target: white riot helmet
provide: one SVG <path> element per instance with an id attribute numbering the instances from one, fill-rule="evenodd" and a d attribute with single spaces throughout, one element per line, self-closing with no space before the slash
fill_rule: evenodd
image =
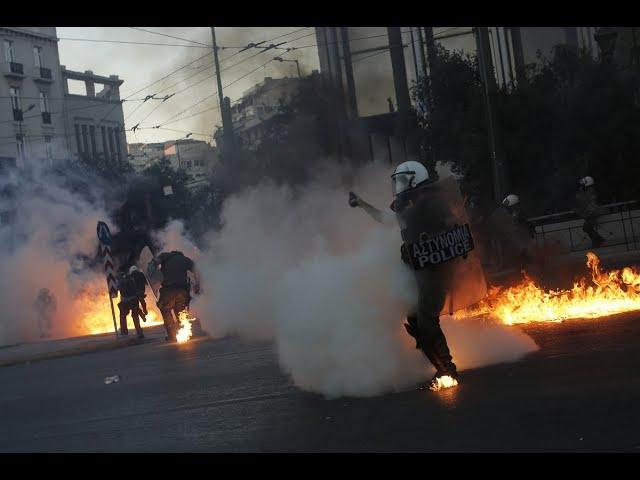
<path id="1" fill-rule="evenodd" d="M 130 267 L 129 271 L 129 275 L 130 275 L 134 272 L 139 271 L 138 267 L 134 265 Z"/>
<path id="2" fill-rule="evenodd" d="M 519 199 L 518 195 L 512 194 L 510 194 L 503 200 L 502 205 L 506 207 L 512 207 L 518 204 L 519 203 Z"/>
<path id="3" fill-rule="evenodd" d="M 585 187 L 589 187 L 594 185 L 595 183 L 594 179 L 590 176 L 585 176 L 579 180 L 579 184 Z"/>
<path id="4" fill-rule="evenodd" d="M 423 182 L 429 179 L 429 173 L 424 165 L 416 161 L 406 161 L 397 166 L 392 176 L 393 194 L 394 196 L 416 187 Z"/>

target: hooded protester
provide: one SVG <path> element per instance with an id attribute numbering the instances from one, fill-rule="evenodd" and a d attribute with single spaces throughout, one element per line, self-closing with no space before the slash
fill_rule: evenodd
<path id="1" fill-rule="evenodd" d="M 408 161 L 399 165 L 392 176 L 394 198 L 391 208 L 400 227 L 402 236 L 401 259 L 414 273 L 418 289 L 418 301 L 416 311 L 409 314 L 405 326 L 408 333 L 416 339 L 416 348 L 420 348 L 436 369 L 436 373 L 427 386 L 432 391 L 458 384 L 459 376 L 439 321 L 441 313 L 449 313 L 477 302 L 486 295 L 486 285 L 480 261 L 474 251 L 474 241 L 457 184 L 452 177 L 441 180 L 436 175 L 431 175 L 420 162 Z M 392 215 L 380 211 L 351 192 L 349 202 L 352 207 L 361 207 L 378 222 L 387 223 L 393 219 Z"/>

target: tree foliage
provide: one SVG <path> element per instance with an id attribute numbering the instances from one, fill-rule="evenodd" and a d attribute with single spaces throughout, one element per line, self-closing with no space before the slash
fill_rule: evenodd
<path id="1" fill-rule="evenodd" d="M 640 151 L 640 119 L 639 84 L 637 72 L 614 65 L 600 63 L 584 52 L 558 47 L 551 59 L 540 58 L 539 66 L 529 69 L 526 81 L 500 88 L 496 97 L 498 122 L 507 171 L 509 191 L 520 195 L 531 214 L 543 214 L 570 209 L 578 178 L 589 174 L 596 179 L 599 196 L 602 203 L 637 199 L 640 193 L 637 181 L 640 165 L 636 160 Z M 451 162 L 455 171 L 463 175 L 462 185 L 465 192 L 486 199 L 492 198 L 491 164 L 489 158 L 486 112 L 478 63 L 475 58 L 439 49 L 432 79 L 434 103 L 429 120 L 422 125 L 425 139 L 432 139 L 437 160 Z M 414 87 L 414 96 L 425 96 L 427 86 L 423 79 Z"/>

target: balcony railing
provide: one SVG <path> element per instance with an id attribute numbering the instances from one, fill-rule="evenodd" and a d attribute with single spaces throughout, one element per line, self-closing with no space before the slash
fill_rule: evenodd
<path id="1" fill-rule="evenodd" d="M 10 62 L 10 72 L 16 74 L 23 75 L 24 73 L 23 64 L 14 62 Z"/>
<path id="2" fill-rule="evenodd" d="M 15 121 L 23 121 L 23 111 L 20 109 L 13 108 L 13 116 Z"/>
<path id="3" fill-rule="evenodd" d="M 12 77 L 23 78 L 24 76 L 24 71 L 23 64 L 14 62 L 6 62 L 2 64 L 2 73 L 6 76 Z"/>
<path id="4" fill-rule="evenodd" d="M 42 112 L 42 122 L 45 124 L 51 124 L 51 113 L 49 112 Z"/>
<path id="5" fill-rule="evenodd" d="M 34 76 L 34 80 L 39 81 L 50 82 L 53 80 L 52 77 L 52 70 L 48 68 L 40 67 L 34 67 L 34 71 L 33 76 Z"/>

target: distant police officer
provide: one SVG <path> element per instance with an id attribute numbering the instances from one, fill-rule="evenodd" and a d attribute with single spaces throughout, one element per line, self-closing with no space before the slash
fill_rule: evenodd
<path id="1" fill-rule="evenodd" d="M 535 230 L 528 222 L 523 212 L 519 196 L 515 194 L 509 194 L 503 200 L 500 206 L 491 216 L 491 225 L 497 236 L 497 240 L 500 244 L 501 248 L 501 254 L 505 254 L 513 259 L 512 262 L 520 269 L 531 263 L 533 259 L 533 255 L 535 235 Z"/>
<path id="2" fill-rule="evenodd" d="M 187 309 L 190 297 L 190 284 L 188 276 L 189 271 L 194 274 L 196 281 L 194 288 L 195 292 L 199 293 L 199 281 L 193 260 L 186 256 L 180 251 L 162 252 L 158 257 L 157 263 L 159 264 L 163 279 L 157 304 L 161 312 L 167 333 L 167 341 L 172 342 L 176 342 L 176 334 L 179 326 L 178 321 L 179 313 Z"/>
<path id="3" fill-rule="evenodd" d="M 579 180 L 579 187 L 575 199 L 575 210 L 578 215 L 584 219 L 583 230 L 590 238 L 594 248 L 601 246 L 605 240 L 597 231 L 597 222 L 600 211 L 597 202 L 594 179 L 587 175 Z"/>
<path id="4" fill-rule="evenodd" d="M 478 301 L 486 292 L 482 268 L 477 257 L 471 258 L 474 242 L 469 224 L 464 216 L 464 207 L 457 185 L 452 178 L 441 180 L 435 175 L 431 176 L 422 163 L 409 161 L 399 165 L 392 176 L 394 200 L 391 206 L 400 225 L 403 242 L 401 249 L 401 258 L 414 272 L 418 288 L 418 301 L 416 311 L 408 315 L 407 332 L 416 339 L 416 347 L 421 349 L 436 369 L 436 373 L 428 385 L 428 389 L 435 390 L 457 384 L 459 377 L 439 320 L 449 294 L 451 312 Z M 377 221 L 387 223 L 389 217 L 351 192 L 349 205 L 361 207 Z"/>

